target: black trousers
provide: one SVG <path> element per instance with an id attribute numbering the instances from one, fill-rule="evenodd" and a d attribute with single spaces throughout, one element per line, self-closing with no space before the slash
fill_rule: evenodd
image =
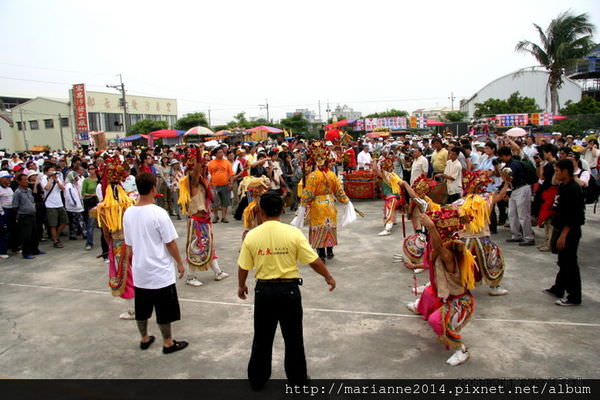
<path id="1" fill-rule="evenodd" d="M 39 253 L 39 249 L 38 246 L 39 242 L 37 230 L 36 215 L 22 215 L 18 215 L 18 221 L 17 223 L 20 241 L 22 245 L 22 255 L 24 256 L 35 255 Z"/>
<path id="2" fill-rule="evenodd" d="M 560 297 L 568 293 L 567 299 L 572 302 L 577 304 L 581 304 L 581 283 L 580 270 L 578 264 L 577 250 L 581 236 L 581 226 L 570 230 L 567 236 L 565 248 L 561 250 L 556 249 L 556 243 L 561 232 L 558 229 L 554 228 L 551 239 L 551 247 L 558 251 L 558 261 L 559 271 L 555 280 L 555 284 L 549 289 L 555 294 Z"/>
<path id="3" fill-rule="evenodd" d="M 291 384 L 304 384 L 307 379 L 307 369 L 304 349 L 302 319 L 303 312 L 299 287 L 298 283 L 267 283 L 257 282 L 255 290 L 254 333 L 251 357 L 248 366 L 248 376 L 251 386 L 256 389 L 260 389 L 268 380 L 271 375 L 272 349 L 275 333 L 279 322 L 285 345 L 285 359 L 284 363 L 286 375 Z"/>

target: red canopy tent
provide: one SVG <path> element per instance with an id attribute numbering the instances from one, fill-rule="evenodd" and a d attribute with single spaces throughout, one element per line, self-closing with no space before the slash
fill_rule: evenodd
<path id="1" fill-rule="evenodd" d="M 329 129 L 344 126 L 346 126 L 354 123 L 357 120 L 340 120 L 324 126 L 324 129 Z"/>
<path id="2" fill-rule="evenodd" d="M 427 126 L 439 126 L 446 125 L 446 123 L 441 121 L 433 120 L 427 120 Z"/>
<path id="3" fill-rule="evenodd" d="M 272 134 L 283 133 L 284 131 L 280 129 L 273 127 L 271 127 L 262 125 L 252 128 L 245 130 L 248 132 L 266 132 Z"/>
<path id="4" fill-rule="evenodd" d="M 174 138 L 180 136 L 177 130 L 162 129 L 160 130 L 154 131 L 149 133 L 148 135 L 151 135 L 154 139 L 165 138 Z"/>

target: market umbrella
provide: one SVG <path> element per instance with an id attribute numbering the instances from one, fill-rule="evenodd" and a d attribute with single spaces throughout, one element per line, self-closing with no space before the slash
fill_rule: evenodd
<path id="1" fill-rule="evenodd" d="M 356 122 L 356 120 L 340 120 L 342 121 L 337 121 L 332 123 L 325 126 L 324 129 L 329 129 L 337 127 L 345 126 L 350 125 Z"/>
<path id="2" fill-rule="evenodd" d="M 200 126 L 197 126 L 190 129 L 186 132 L 185 131 L 184 136 L 194 135 L 205 136 L 210 136 L 214 135 L 214 132 L 208 128 Z"/>
<path id="3" fill-rule="evenodd" d="M 551 118 L 553 118 L 553 120 L 563 120 L 569 118 L 565 116 L 555 115 Z"/>
<path id="4" fill-rule="evenodd" d="M 446 123 L 441 121 L 433 120 L 427 120 L 427 126 L 439 126 L 446 125 Z"/>
<path id="5" fill-rule="evenodd" d="M 251 133 L 256 132 L 264 132 L 276 134 L 279 133 L 283 133 L 284 131 L 280 129 L 273 127 L 261 125 L 253 128 L 247 129 L 246 131 Z"/>
<path id="6" fill-rule="evenodd" d="M 370 132 L 365 135 L 365 136 L 369 138 L 377 138 L 387 136 L 389 136 L 389 132 Z"/>
<path id="7" fill-rule="evenodd" d="M 154 131 L 149 133 L 148 135 L 151 135 L 154 139 L 165 138 L 173 138 L 181 136 L 182 135 L 178 132 L 183 132 L 181 131 L 165 129 L 161 129 L 161 130 Z"/>
<path id="8" fill-rule="evenodd" d="M 220 130 L 214 133 L 215 136 L 230 136 L 234 135 L 234 133 L 230 131 L 226 130 Z"/>
<path id="9" fill-rule="evenodd" d="M 512 137 L 522 137 L 527 135 L 527 131 L 526 131 L 522 128 L 518 127 L 514 127 L 506 131 L 506 135 Z"/>

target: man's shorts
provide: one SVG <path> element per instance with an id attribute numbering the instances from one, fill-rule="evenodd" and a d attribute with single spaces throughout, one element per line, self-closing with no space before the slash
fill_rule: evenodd
<path id="1" fill-rule="evenodd" d="M 231 191 L 228 185 L 224 185 L 222 186 L 214 186 L 213 193 L 214 197 L 214 201 L 213 206 L 216 207 L 229 207 L 231 204 Z"/>
<path id="2" fill-rule="evenodd" d="M 47 219 L 49 227 L 55 227 L 68 224 L 68 219 L 67 214 L 64 207 L 60 207 L 58 208 L 46 208 Z"/>
<path id="3" fill-rule="evenodd" d="M 140 321 L 149 320 L 152 314 L 154 308 L 156 311 L 156 320 L 158 324 L 168 324 L 175 321 L 180 320 L 181 316 L 176 289 L 176 284 L 158 289 L 147 289 L 134 287 L 135 293 L 135 316 L 136 320 Z"/>

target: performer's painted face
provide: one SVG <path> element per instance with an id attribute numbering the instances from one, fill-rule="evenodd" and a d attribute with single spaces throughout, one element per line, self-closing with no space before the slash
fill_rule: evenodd
<path id="1" fill-rule="evenodd" d="M 325 164 L 325 159 L 323 158 L 317 158 L 316 161 L 316 165 L 319 167 L 323 167 Z"/>

